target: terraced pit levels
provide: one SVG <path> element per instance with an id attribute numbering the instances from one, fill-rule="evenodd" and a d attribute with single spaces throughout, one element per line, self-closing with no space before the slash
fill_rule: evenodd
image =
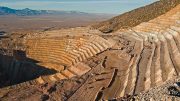
<path id="1" fill-rule="evenodd" d="M 180 5 L 177 6 L 160 16 L 147 22 L 143 22 L 137 26 L 124 30 L 119 30 L 115 32 L 105 34 L 96 30 L 85 28 L 81 31 L 80 28 L 74 28 L 73 30 L 78 30 L 80 34 L 72 35 L 73 34 L 68 35 L 67 30 L 53 31 L 49 31 L 41 34 L 40 36 L 36 36 L 28 34 L 15 40 L 16 39 L 9 40 L 8 38 L 0 40 L 1 45 L 0 68 L 7 76 L 7 84 L 3 85 L 0 90 L 1 91 L 0 96 L 2 100 L 10 100 L 11 98 L 7 98 L 11 95 L 17 95 L 13 93 L 18 89 L 22 91 L 26 88 L 31 87 L 37 91 L 38 91 L 44 87 L 54 87 L 57 89 L 50 91 L 48 90 L 38 95 L 36 92 L 37 96 L 41 95 L 40 99 L 42 100 L 44 96 L 48 96 L 49 100 L 56 100 L 58 99 L 68 101 L 91 101 L 108 100 L 119 99 L 127 95 L 136 95 L 148 91 L 152 88 L 160 86 L 164 84 L 168 81 L 174 79 L 179 76 L 180 70 Z M 33 94 L 26 97 L 20 99 L 22 100 L 28 99 L 33 96 Z M 61 34 L 61 32 L 66 34 Z M 72 31 L 72 29 L 68 30 Z"/>

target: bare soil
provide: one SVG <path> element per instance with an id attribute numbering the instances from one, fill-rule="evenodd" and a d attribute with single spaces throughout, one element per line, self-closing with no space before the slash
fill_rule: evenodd
<path id="1" fill-rule="evenodd" d="M 13 33 L 11 32 L 32 31 L 44 31 L 56 29 L 66 28 L 79 27 L 86 26 L 102 21 L 106 20 L 112 17 L 113 17 L 113 15 L 103 14 L 69 14 L 65 14 L 63 15 L 49 15 L 31 16 L 16 16 L 10 15 L 4 16 L 0 16 L 0 23 L 1 21 L 0 27 L 0 31 L 10 32 Z"/>

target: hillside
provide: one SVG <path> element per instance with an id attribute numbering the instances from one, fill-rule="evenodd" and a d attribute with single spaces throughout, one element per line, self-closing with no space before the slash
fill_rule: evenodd
<path id="1" fill-rule="evenodd" d="M 165 13 L 171 9 L 173 8 L 180 3 L 180 0 L 161 0 L 152 4 L 139 8 L 136 9 L 125 13 L 121 15 L 114 17 L 106 21 L 92 25 L 92 28 L 97 29 L 105 33 L 113 32 L 121 29 L 125 29 L 136 26 L 137 25 L 143 22 L 146 22 L 159 16 Z"/>

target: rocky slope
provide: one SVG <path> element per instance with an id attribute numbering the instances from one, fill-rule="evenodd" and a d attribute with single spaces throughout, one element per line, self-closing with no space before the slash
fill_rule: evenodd
<path id="1" fill-rule="evenodd" d="M 106 21 L 92 25 L 92 28 L 97 29 L 105 33 L 108 33 L 116 31 L 120 29 L 125 29 L 136 26 L 137 25 L 143 22 L 146 22 L 159 16 L 165 13 L 171 9 L 172 8 L 173 8 L 180 3 L 180 0 L 161 0 L 149 5 L 136 9 L 123 14 L 112 18 Z"/>

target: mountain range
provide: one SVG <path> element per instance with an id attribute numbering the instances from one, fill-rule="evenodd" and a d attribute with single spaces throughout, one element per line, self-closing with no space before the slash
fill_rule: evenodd
<path id="1" fill-rule="evenodd" d="M 48 10 L 33 10 L 28 8 L 22 9 L 13 9 L 8 7 L 4 7 L 0 6 L 0 15 L 13 15 L 22 16 L 26 16 L 41 15 L 56 14 L 89 14 L 87 13 L 75 11 L 62 11 Z"/>

